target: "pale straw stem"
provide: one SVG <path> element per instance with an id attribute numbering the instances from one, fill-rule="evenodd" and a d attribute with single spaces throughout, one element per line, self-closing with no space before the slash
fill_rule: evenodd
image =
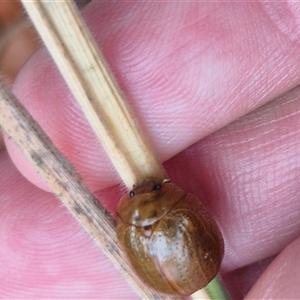
<path id="1" fill-rule="evenodd" d="M 161 181 L 167 178 L 165 171 L 146 139 L 136 119 L 131 112 L 120 89 L 80 15 L 74 3 L 70 1 L 30 1 L 22 0 L 23 4 L 53 58 L 94 131 L 102 144 L 120 176 L 129 190 L 138 182 L 154 177 Z"/>

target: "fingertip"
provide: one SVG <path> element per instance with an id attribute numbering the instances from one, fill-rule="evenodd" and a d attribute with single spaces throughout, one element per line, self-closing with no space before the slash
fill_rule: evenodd
<path id="1" fill-rule="evenodd" d="M 298 266 L 300 258 L 300 238 L 298 238 L 284 249 L 274 260 L 268 267 L 260 277 L 247 295 L 245 299 L 297 299 L 299 295 L 300 291 L 299 281 L 300 277 L 300 272 Z"/>

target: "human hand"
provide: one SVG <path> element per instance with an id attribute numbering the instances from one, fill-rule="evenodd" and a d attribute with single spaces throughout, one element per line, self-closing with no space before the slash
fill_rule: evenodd
<path id="1" fill-rule="evenodd" d="M 198 196 L 204 193 L 205 203 L 222 229 L 226 245 L 225 256 L 221 271 L 230 289 L 236 291 L 235 298 L 250 288 L 265 264 L 260 263 L 288 246 L 263 274 L 249 293 L 249 298 L 291 298 L 299 292 L 297 284 L 292 283 L 300 277 L 294 267 L 297 258 L 300 212 L 298 208 L 298 141 L 300 137 L 299 100 L 300 89 L 291 90 L 299 83 L 299 61 L 297 32 L 284 25 L 296 20 L 287 4 L 263 5 L 259 3 L 224 4 L 210 3 L 94 3 L 86 8 L 84 15 L 104 54 L 160 157 L 173 181 Z M 0 297 L 55 298 L 81 298 L 132 299 L 136 296 L 54 196 L 39 189 L 21 177 L 9 160 L 5 151 L 1 152 L 0 167 L 3 173 L 0 183 L 2 196 L 0 200 L 2 237 Z M 121 192 L 117 175 L 73 99 L 45 50 L 40 50 L 29 61 L 15 82 L 14 91 L 58 147 L 69 159 L 109 211 L 114 211 Z M 48 188 L 23 158 L 13 144 L 7 140 L 8 150 L 19 170 L 34 184 L 44 189 Z M 282 14 L 277 22 L 276 9 Z M 239 274 L 240 280 L 236 280 L 235 274 Z"/>

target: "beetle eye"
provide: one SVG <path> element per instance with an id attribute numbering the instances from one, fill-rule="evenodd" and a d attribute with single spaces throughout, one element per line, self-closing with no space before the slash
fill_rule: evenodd
<path id="1" fill-rule="evenodd" d="M 159 190 L 161 187 L 161 185 L 159 184 L 154 184 L 152 190 L 155 191 Z"/>
<path id="2" fill-rule="evenodd" d="M 129 192 L 129 197 L 132 198 L 136 195 L 135 194 L 133 190 Z"/>

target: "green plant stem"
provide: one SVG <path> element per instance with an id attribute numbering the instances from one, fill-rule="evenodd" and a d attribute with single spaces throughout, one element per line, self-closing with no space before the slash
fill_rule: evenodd
<path id="1" fill-rule="evenodd" d="M 228 300 L 230 299 L 228 294 L 218 274 L 205 288 L 206 291 L 212 300 Z"/>

